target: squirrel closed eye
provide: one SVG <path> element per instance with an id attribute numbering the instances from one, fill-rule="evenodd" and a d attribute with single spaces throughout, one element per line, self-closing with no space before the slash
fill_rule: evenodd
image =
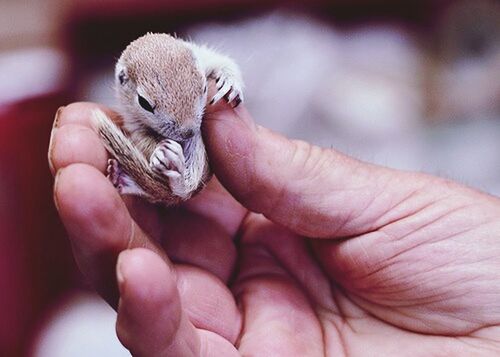
<path id="1" fill-rule="evenodd" d="M 138 94 L 138 101 L 141 107 L 148 111 L 152 113 L 154 113 L 154 108 L 145 98 Z"/>

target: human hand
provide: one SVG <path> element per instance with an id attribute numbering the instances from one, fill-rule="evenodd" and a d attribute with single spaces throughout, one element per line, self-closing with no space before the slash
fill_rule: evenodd
<path id="1" fill-rule="evenodd" d="M 442 179 L 420 174 L 401 172 L 359 162 L 334 151 L 321 149 L 299 141 L 291 141 L 255 125 L 243 107 L 233 111 L 225 107 L 208 115 L 204 123 L 205 140 L 215 174 L 231 195 L 215 181 L 199 195 L 181 207 L 164 209 L 128 197 L 124 202 L 104 176 L 107 154 L 90 126 L 92 104 L 74 104 L 60 111 L 51 141 L 49 160 L 56 175 L 54 195 L 61 217 L 69 233 L 76 259 L 82 271 L 106 300 L 115 307 L 119 297 L 117 332 L 122 342 L 136 355 L 152 356 L 167 355 L 197 356 L 266 355 L 302 356 L 311 355 L 498 355 L 500 347 L 500 204 L 498 199 Z"/>

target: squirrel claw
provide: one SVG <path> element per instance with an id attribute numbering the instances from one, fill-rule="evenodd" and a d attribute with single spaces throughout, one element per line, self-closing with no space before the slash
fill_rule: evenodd
<path id="1" fill-rule="evenodd" d="M 242 86 L 241 79 L 234 75 L 229 72 L 223 72 L 216 76 L 216 86 L 217 92 L 208 104 L 212 105 L 219 101 L 220 99 L 224 98 L 228 104 L 236 100 L 236 98 L 239 98 L 234 107 L 240 104 L 242 100 L 243 96 L 242 91 Z"/>
<path id="2" fill-rule="evenodd" d="M 161 175 L 165 176 L 168 180 L 170 188 L 173 194 L 184 199 L 188 197 L 190 193 L 185 186 L 184 175 L 186 164 L 182 146 L 174 140 L 166 139 L 159 143 L 150 158 L 150 166 L 153 171 Z"/>
<path id="3" fill-rule="evenodd" d="M 169 173 L 173 171 L 181 174 L 184 172 L 185 164 L 185 160 L 182 147 L 180 144 L 175 141 L 168 139 L 166 139 L 159 144 L 156 148 L 151 156 L 150 161 L 150 166 L 152 170 L 156 172 L 165 176 L 169 176 Z"/>
<path id="4" fill-rule="evenodd" d="M 233 101 L 233 108 L 234 108 L 238 107 L 241 103 L 242 101 L 239 95 L 238 95 L 233 99 L 232 103 Z"/>

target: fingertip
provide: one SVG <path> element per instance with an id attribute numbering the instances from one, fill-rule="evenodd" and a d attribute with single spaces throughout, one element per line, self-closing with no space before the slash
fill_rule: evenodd
<path id="1" fill-rule="evenodd" d="M 117 278 L 119 282 L 120 298 L 116 328 L 117 334 L 121 342 L 135 355 L 155 356 L 160 355 L 185 356 L 190 351 L 199 350 L 199 339 L 193 326 L 183 313 L 174 274 L 159 256 L 148 250 L 141 248 L 123 251 L 119 257 L 117 265 Z"/>
<path id="2" fill-rule="evenodd" d="M 242 98 L 238 95 L 233 101 L 229 102 L 221 99 L 216 102 L 213 101 L 214 96 L 217 94 L 217 89 L 215 80 L 210 80 L 208 83 L 208 89 L 206 110 L 205 121 L 218 120 L 222 114 L 222 116 L 227 115 L 231 116 L 240 120 L 247 121 L 254 123 L 248 112 L 245 108 Z"/>
<path id="3" fill-rule="evenodd" d="M 88 102 L 76 102 L 70 104 L 63 108 L 59 116 L 58 127 L 61 127 L 67 124 L 71 124 L 82 125 L 92 129 L 92 122 L 93 114 L 95 110 L 101 110 L 109 116 L 113 118 L 118 118 L 117 114 L 113 111 L 105 106 L 94 103 Z"/>
<path id="4" fill-rule="evenodd" d="M 204 123 L 210 123 L 214 122 L 230 124 L 233 123 L 233 125 L 244 125 L 247 129 L 254 130 L 258 127 L 244 104 L 242 103 L 234 107 L 232 104 L 222 100 L 207 107 L 207 110 L 204 119 Z"/>
<path id="5" fill-rule="evenodd" d="M 59 127 L 63 126 L 67 124 L 76 124 L 85 126 L 90 127 L 90 123 L 91 113 L 94 108 L 98 107 L 98 105 L 93 103 L 83 102 L 76 102 L 68 105 L 63 109 L 60 115 Z"/>
<path id="6" fill-rule="evenodd" d="M 53 176 L 55 175 L 57 171 L 54 165 L 53 160 L 53 155 L 54 137 L 58 127 L 59 123 L 60 115 L 62 111 L 64 108 L 64 106 L 60 106 L 56 112 L 54 119 L 49 141 L 48 151 L 47 156 L 48 154 L 48 162 L 50 171 Z"/>
<path id="7" fill-rule="evenodd" d="M 207 113 L 202 127 L 205 141 L 210 158 L 213 158 L 216 164 L 220 163 L 225 164 L 228 159 L 240 157 L 246 157 L 255 146 L 255 137 L 259 129 L 251 116 L 242 104 L 237 108 L 231 108 L 227 103 L 219 105 L 219 110 L 214 110 Z"/>
<path id="8" fill-rule="evenodd" d="M 258 126 L 244 106 L 240 104 L 239 108 L 222 110 L 217 112 L 209 113 L 204 124 L 204 139 L 211 166 L 216 176 L 227 190 L 241 203 L 248 209 L 259 209 L 252 206 L 250 201 L 256 201 L 255 196 L 263 196 L 270 199 L 270 187 L 265 187 L 258 182 L 274 177 L 278 169 L 277 165 L 270 165 L 285 153 L 278 150 L 274 151 L 270 149 L 284 149 L 275 145 L 276 138 L 263 128 Z"/>
<path id="9" fill-rule="evenodd" d="M 49 151 L 49 164 L 54 172 L 73 163 L 83 163 L 91 165 L 95 167 L 101 171 L 105 170 L 108 155 L 106 150 L 100 139 L 92 129 L 81 125 L 67 124 L 57 129 L 51 140 L 51 145 Z"/>
<path id="10" fill-rule="evenodd" d="M 142 302 L 147 301 L 149 305 L 162 304 L 166 301 L 173 299 L 177 293 L 174 273 L 160 256 L 148 249 L 142 248 L 126 249 L 120 253 L 117 263 L 117 279 L 119 286 L 121 298 L 125 300 L 133 306 L 143 306 Z"/>
<path id="11" fill-rule="evenodd" d="M 105 169 L 108 155 L 106 150 L 95 130 L 93 123 L 94 114 L 96 110 L 104 112 L 111 118 L 117 118 L 117 114 L 105 107 L 92 103 L 79 102 L 70 104 L 65 107 L 60 107 L 56 113 L 49 143 L 48 158 L 49 169 L 53 175 L 61 168 L 74 163 L 84 163 L 92 165 L 102 171 Z"/>

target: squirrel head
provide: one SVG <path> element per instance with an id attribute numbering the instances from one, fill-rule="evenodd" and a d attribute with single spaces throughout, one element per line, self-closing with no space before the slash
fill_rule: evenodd
<path id="1" fill-rule="evenodd" d="M 184 141 L 199 133 L 207 97 L 207 80 L 198 66 L 191 50 L 182 42 L 167 34 L 156 34 L 148 33 L 129 44 L 120 57 L 116 65 L 115 72 L 116 90 L 119 100 L 126 110 L 127 120 L 154 132 L 164 137 L 179 141 Z"/>

